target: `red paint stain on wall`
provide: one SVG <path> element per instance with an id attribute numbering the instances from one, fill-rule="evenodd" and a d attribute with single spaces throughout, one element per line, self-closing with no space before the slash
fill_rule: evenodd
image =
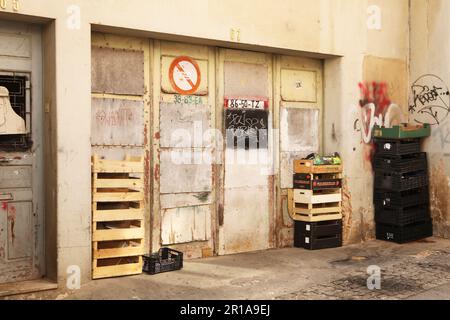
<path id="1" fill-rule="evenodd" d="M 161 138 L 160 133 L 161 132 L 156 132 L 154 136 L 155 139 L 158 140 Z"/>

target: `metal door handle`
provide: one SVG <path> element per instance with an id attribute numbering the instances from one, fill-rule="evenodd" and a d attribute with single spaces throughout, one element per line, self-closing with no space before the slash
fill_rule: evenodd
<path id="1" fill-rule="evenodd" d="M 13 194 L 11 193 L 2 193 L 4 194 L 0 194 L 0 201 L 10 201 L 14 200 Z"/>

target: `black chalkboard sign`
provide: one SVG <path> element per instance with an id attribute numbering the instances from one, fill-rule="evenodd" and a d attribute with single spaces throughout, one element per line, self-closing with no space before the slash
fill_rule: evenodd
<path id="1" fill-rule="evenodd" d="M 259 149 L 268 148 L 268 111 L 264 110 L 246 109 L 226 109 L 225 114 L 225 122 L 227 145 L 228 148 L 248 149 Z"/>

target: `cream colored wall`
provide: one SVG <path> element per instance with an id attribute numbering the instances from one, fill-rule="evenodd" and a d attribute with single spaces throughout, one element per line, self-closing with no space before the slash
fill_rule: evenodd
<path id="1" fill-rule="evenodd" d="M 132 0 L 127 1 L 113 0 L 20 0 L 19 12 L 15 12 L 8 6 L 9 18 L 25 15 L 55 19 L 56 57 L 56 101 L 51 101 L 52 111 L 56 111 L 58 186 L 57 200 L 58 240 L 58 276 L 61 282 L 65 281 L 67 265 L 80 265 L 84 281 L 90 278 L 90 214 L 91 210 L 90 187 L 90 131 L 91 71 L 90 66 L 91 24 L 139 30 L 141 36 L 176 39 L 187 41 L 188 37 L 196 42 L 241 48 L 298 54 L 302 52 L 328 58 L 325 63 L 325 93 L 324 139 L 325 151 L 339 151 L 346 162 L 346 173 L 350 194 L 348 205 L 347 221 L 349 232 L 348 240 L 355 242 L 373 235 L 373 210 L 369 207 L 372 202 L 372 174 L 364 160 L 364 146 L 359 133 L 353 130 L 353 124 L 359 115 L 359 94 L 358 83 L 363 80 L 363 60 L 367 56 L 396 59 L 407 63 L 409 50 L 408 37 L 408 0 L 286 0 L 282 1 L 266 0 L 196 0 L 192 1 Z M 382 14 L 382 30 L 369 30 L 366 25 L 368 6 L 373 4 L 380 6 Z M 71 5 L 79 6 L 81 17 L 81 29 L 70 29 L 67 24 L 72 15 L 68 11 Z"/>
<path id="2" fill-rule="evenodd" d="M 450 1 L 444 0 L 412 0 L 411 11 L 411 64 L 410 71 L 411 85 L 420 77 L 426 74 L 434 75 L 442 79 L 447 89 L 450 84 L 450 25 L 448 21 L 448 15 L 450 11 Z M 424 148 L 429 154 L 429 160 L 431 199 L 432 214 L 435 224 L 435 233 L 441 236 L 450 237 L 450 121 L 450 113 L 440 124 L 432 126 L 432 136 L 425 141 Z M 413 120 L 413 114 L 410 119 Z"/>

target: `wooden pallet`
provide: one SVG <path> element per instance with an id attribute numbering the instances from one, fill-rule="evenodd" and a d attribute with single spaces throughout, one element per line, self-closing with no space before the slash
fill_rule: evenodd
<path id="1" fill-rule="evenodd" d="M 294 160 L 294 173 L 309 173 L 314 174 L 337 173 L 342 173 L 343 169 L 343 165 L 314 165 L 314 161 L 312 160 Z"/>
<path id="2" fill-rule="evenodd" d="M 103 160 L 94 155 L 92 159 L 92 204 L 93 212 L 92 219 L 93 233 L 92 237 L 93 245 L 93 279 L 130 275 L 142 273 L 142 260 L 145 230 L 143 225 L 144 217 L 144 165 L 142 157 L 126 157 L 125 161 Z"/>

